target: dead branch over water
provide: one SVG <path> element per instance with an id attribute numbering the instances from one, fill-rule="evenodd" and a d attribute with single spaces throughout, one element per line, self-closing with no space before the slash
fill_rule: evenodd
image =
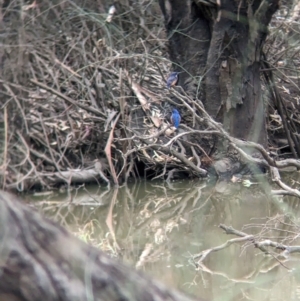
<path id="1" fill-rule="evenodd" d="M 202 251 L 200 253 L 192 255 L 192 259 L 197 269 L 213 275 L 219 275 L 235 283 L 253 283 L 255 278 L 259 273 L 272 270 L 279 266 L 289 270 L 291 272 L 294 267 L 289 267 L 288 263 L 293 253 L 300 253 L 300 245 L 291 245 L 281 243 L 282 239 L 281 235 L 286 235 L 285 241 L 289 241 L 293 244 L 296 239 L 298 242 L 298 234 L 299 226 L 287 216 L 278 216 L 267 219 L 265 224 L 257 224 L 244 225 L 248 230 L 254 227 L 261 227 L 261 231 L 254 235 L 233 228 L 220 223 L 219 228 L 224 230 L 226 234 L 237 236 L 237 238 L 233 238 L 228 240 L 222 244 Z M 247 275 L 240 278 L 231 278 L 225 273 L 211 270 L 204 262 L 212 255 L 212 253 L 221 251 L 233 245 L 240 245 L 242 242 L 241 253 L 245 252 L 246 248 L 252 247 L 256 248 L 269 257 L 266 261 Z M 268 238 L 271 236 L 278 236 L 277 240 Z"/>

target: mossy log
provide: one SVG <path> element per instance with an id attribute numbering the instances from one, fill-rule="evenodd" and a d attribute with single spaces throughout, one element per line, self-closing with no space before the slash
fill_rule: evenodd
<path id="1" fill-rule="evenodd" d="M 109 257 L 99 250 L 86 244 L 73 236 L 60 226 L 42 216 L 32 208 L 23 204 L 14 196 L 1 190 L 0 193 L 0 301 L 21 301 L 59 300 L 63 301 L 86 300 L 120 300 L 124 301 L 129 300 L 173 300 L 177 301 L 194 300 L 176 291 L 168 289 L 161 284 L 150 279 L 131 268 Z"/>

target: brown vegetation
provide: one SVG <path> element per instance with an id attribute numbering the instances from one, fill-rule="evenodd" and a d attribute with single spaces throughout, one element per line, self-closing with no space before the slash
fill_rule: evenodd
<path id="1" fill-rule="evenodd" d="M 96 1 L 79 1 L 34 1 L 20 6 L 18 1 L 4 1 L 0 15 L 5 46 L 1 50 L 1 116 L 3 120 L 1 135 L 3 158 L 0 171 L 2 188 L 22 191 L 35 187 L 50 188 L 59 183 L 69 184 L 76 182 L 101 181 L 117 184 L 132 178 L 146 177 L 171 179 L 175 177 L 202 177 L 207 175 L 207 168 L 214 162 L 213 166 L 219 176 L 240 171 L 249 160 L 264 167 L 299 166 L 299 161 L 294 160 L 279 162 L 282 155 L 296 159 L 300 156 L 298 132 L 298 75 L 296 71 L 298 64 L 298 47 L 290 41 L 298 41 L 295 21 L 298 17 L 297 7 L 286 6 L 271 20 L 271 34 L 265 46 L 266 60 L 260 65 L 255 64 L 256 71 L 261 71 L 266 81 L 262 89 L 264 102 L 268 109 L 268 144 L 264 136 L 257 140 L 271 149 L 271 154 L 259 145 L 243 142 L 234 138 L 244 138 L 236 132 L 238 122 L 244 118 L 238 110 L 239 117 L 228 127 L 228 132 L 210 117 L 218 117 L 216 110 L 226 111 L 209 101 L 211 97 L 199 86 L 199 93 L 193 94 L 193 85 L 198 76 L 202 76 L 213 56 L 205 60 L 205 64 L 191 65 L 191 70 L 183 73 L 179 81 L 180 86 L 168 91 L 165 86 L 165 80 L 172 67 L 168 60 L 167 41 L 158 4 L 152 3 L 146 7 L 134 1 L 130 7 L 127 2 L 119 1 L 114 8 Z M 178 24 L 163 10 L 170 43 L 171 60 L 183 69 L 180 55 L 176 51 L 192 50 L 199 46 L 193 44 L 179 49 L 177 36 L 169 34 Z M 182 115 L 182 123 L 178 133 L 169 123 L 170 106 L 178 106 Z M 212 11 L 212 21 L 217 22 L 220 15 L 214 13 L 222 10 L 214 3 L 200 1 L 197 12 Z M 242 150 L 250 146 L 263 154 L 259 159 L 250 157 Z M 273 1 L 274 6 L 268 16 L 275 11 L 277 2 Z M 228 157 L 222 162 L 216 160 L 224 157 L 225 152 Z M 209 72 L 205 85 L 214 74 Z M 247 140 L 255 140 L 248 137 L 249 131 L 245 131 Z M 251 118 L 257 113 L 253 109 Z"/>

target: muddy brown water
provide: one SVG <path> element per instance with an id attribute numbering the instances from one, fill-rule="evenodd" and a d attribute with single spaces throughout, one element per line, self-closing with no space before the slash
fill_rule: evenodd
<path id="1" fill-rule="evenodd" d="M 221 245 L 238 236 L 225 234 L 219 225 L 223 224 L 248 234 L 255 234 L 257 240 L 264 241 L 268 239 L 288 245 L 300 245 L 299 199 L 293 198 L 271 197 L 270 192 L 272 188 L 268 180 L 264 178 L 247 188 L 241 183 L 210 183 L 206 181 L 182 181 L 169 183 L 163 182 L 140 182 L 121 187 L 117 189 L 95 186 L 82 186 L 68 191 L 26 196 L 26 200 L 47 216 L 63 225 L 80 238 L 93 245 L 160 280 L 170 287 L 176 288 L 207 300 L 300 300 L 300 255 L 295 253 L 283 258 L 274 248 L 268 247 L 269 255 L 264 254 L 249 241 L 233 243 L 223 249 L 209 254 L 200 265 L 196 256 L 202 252 Z M 291 181 L 295 186 L 299 182 Z"/>

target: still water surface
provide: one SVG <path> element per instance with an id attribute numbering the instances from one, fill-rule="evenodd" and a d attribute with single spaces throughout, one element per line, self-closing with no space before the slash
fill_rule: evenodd
<path id="1" fill-rule="evenodd" d="M 170 287 L 174 287 L 207 300 L 300 300 L 300 256 L 295 253 L 286 258 L 279 256 L 280 252 L 272 248 L 268 248 L 271 255 L 264 254 L 249 241 L 234 243 L 223 249 L 208 254 L 202 263 L 198 265 L 199 253 L 221 245 L 227 241 L 239 237 L 226 234 L 218 225 L 223 224 L 248 234 L 254 234 L 257 241 L 270 240 L 288 245 L 300 245 L 299 199 L 275 198 L 270 196 L 270 186 L 265 179 L 258 184 L 246 187 L 239 183 L 225 183 L 211 184 L 200 181 L 183 181 L 170 184 L 163 182 L 140 182 L 115 189 L 93 186 L 87 186 L 60 193 L 54 191 L 51 195 L 27 196 L 27 200 L 45 215 L 65 226 L 77 236 L 129 264 L 160 280 Z"/>

